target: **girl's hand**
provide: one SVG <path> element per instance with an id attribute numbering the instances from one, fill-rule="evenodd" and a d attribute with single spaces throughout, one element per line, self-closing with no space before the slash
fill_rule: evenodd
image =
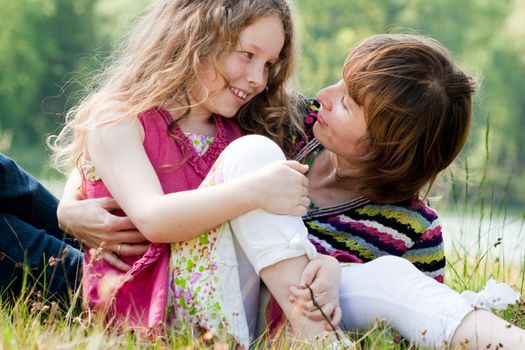
<path id="1" fill-rule="evenodd" d="M 324 313 L 328 318 L 333 326 L 337 326 L 341 322 L 342 314 L 339 305 L 339 289 L 341 278 L 341 272 L 338 261 L 334 258 L 326 255 L 318 254 L 318 257 L 312 260 L 306 267 L 301 277 L 301 285 L 290 287 L 290 301 L 301 308 L 304 316 L 316 321 L 325 320 Z M 307 286 L 310 286 L 317 304 L 323 312 L 322 314 L 319 309 L 311 299 L 310 291 Z M 326 322 L 326 330 L 331 331 L 333 330 L 328 322 Z"/>
<path id="2" fill-rule="evenodd" d="M 310 201 L 308 197 L 308 180 L 304 174 L 308 171 L 308 166 L 295 161 L 279 161 L 269 165 L 254 174 L 254 196 L 257 207 L 271 213 L 301 216 L 306 215 Z"/>
<path id="3" fill-rule="evenodd" d="M 60 225 L 66 232 L 74 236 L 87 247 L 96 249 L 102 247 L 101 257 L 113 266 L 124 271 L 128 270 L 132 267 L 123 262 L 118 256 L 134 256 L 144 254 L 148 248 L 149 244 L 144 237 L 135 227 L 129 218 L 114 215 L 109 211 L 120 208 L 113 198 L 101 198 L 81 200 L 81 198 L 65 197 L 60 203 L 57 214 Z"/>

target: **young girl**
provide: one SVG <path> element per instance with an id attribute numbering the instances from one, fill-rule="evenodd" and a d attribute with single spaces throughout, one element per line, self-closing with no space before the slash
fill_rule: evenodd
<path id="1" fill-rule="evenodd" d="M 226 330 L 242 345 L 248 345 L 248 327 L 244 313 L 232 238 L 221 239 L 224 224 L 205 234 L 199 234 L 257 207 L 278 214 L 304 215 L 309 202 L 307 195 L 306 166 L 284 160 L 284 155 L 264 160 L 270 165 L 254 175 L 244 176 L 236 159 L 216 165 L 206 182 L 213 184 L 225 181 L 223 185 L 196 190 L 226 145 L 241 135 L 239 125 L 231 118 L 237 114 L 244 131 L 269 135 L 281 145 L 285 135 L 299 130 L 294 100 L 286 93 L 285 84 L 291 75 L 295 59 L 293 30 L 289 6 L 285 0 L 207 1 L 183 0 L 157 0 L 151 7 L 130 37 L 128 44 L 101 77 L 100 87 L 68 114 L 69 121 L 55 142 L 56 162 L 78 161 L 83 176 L 82 189 L 86 198 L 113 196 L 126 214 L 152 244 L 142 257 L 121 258 L 133 267 L 126 273 L 114 268 L 88 251 L 85 256 L 83 291 L 86 305 L 133 326 L 156 326 L 170 312 L 168 322 L 189 323 L 198 328 Z M 307 239 L 304 225 L 287 225 L 285 239 L 271 246 L 256 247 L 249 252 L 260 257 L 256 267 L 289 317 L 296 334 L 316 334 L 322 332 L 323 324 L 293 313 L 287 297 L 288 287 L 299 282 L 300 272 L 315 255 L 315 249 Z M 245 236 L 242 245 L 250 247 L 252 239 Z M 179 242 L 172 246 L 169 265 L 169 242 Z M 290 273 L 289 279 L 282 279 L 282 273 Z"/>

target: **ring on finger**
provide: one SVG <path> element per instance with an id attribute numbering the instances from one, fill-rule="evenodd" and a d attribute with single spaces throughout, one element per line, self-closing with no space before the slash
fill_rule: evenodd
<path id="1" fill-rule="evenodd" d="M 121 255 L 121 253 L 122 243 L 119 243 L 117 247 L 117 252 L 116 250 L 117 255 Z"/>

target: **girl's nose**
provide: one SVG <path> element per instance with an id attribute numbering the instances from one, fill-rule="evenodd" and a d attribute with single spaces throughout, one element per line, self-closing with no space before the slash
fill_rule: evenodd
<path id="1" fill-rule="evenodd" d="M 256 65 L 252 65 L 248 71 L 247 74 L 247 79 L 250 85 L 255 88 L 257 89 L 261 87 L 266 85 L 266 79 L 265 68 L 257 67 Z"/>

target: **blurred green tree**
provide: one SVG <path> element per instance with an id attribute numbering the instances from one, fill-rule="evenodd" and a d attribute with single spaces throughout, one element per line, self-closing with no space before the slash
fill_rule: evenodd
<path id="1" fill-rule="evenodd" d="M 525 34 L 525 24 L 518 14 L 525 14 L 525 2 L 521 0 L 505 0 L 494 2 L 482 0 L 443 0 L 437 1 L 415 0 L 355 0 L 351 2 L 340 0 L 321 2 L 314 0 L 301 0 L 296 2 L 299 15 L 299 26 L 302 42 L 302 57 L 299 76 L 300 87 L 309 97 L 322 87 L 340 80 L 342 62 L 352 46 L 369 35 L 387 32 L 419 33 L 436 38 L 448 48 L 466 70 L 481 78 L 481 88 L 476 97 L 474 122 L 468 148 L 470 178 L 476 191 L 471 191 L 471 195 L 480 200 L 482 194 L 516 205 L 525 203 L 525 191 L 518 181 L 509 182 L 509 175 L 525 180 L 525 137 L 522 131 L 525 118 L 525 46 L 518 33 Z M 486 142 L 486 120 L 490 116 L 490 131 Z"/>
<path id="2" fill-rule="evenodd" d="M 347 54 L 353 45 L 369 35 L 385 32 L 421 33 L 437 39 L 450 49 L 463 67 L 481 78 L 481 89 L 476 96 L 475 119 L 467 151 L 470 175 L 475 190 L 469 192 L 476 196 L 499 196 L 516 205 L 525 204 L 525 189 L 521 185 L 525 179 L 525 136 L 522 131 L 525 117 L 525 44 L 522 39 L 525 34 L 525 0 L 442 0 L 438 1 L 418 0 L 332 0 L 323 2 L 316 0 L 295 0 L 301 45 L 301 57 L 298 88 L 308 96 L 313 96 L 317 90 L 340 79 L 340 70 Z M 83 86 L 111 49 L 125 34 L 132 18 L 152 0 L 0 0 L 0 67 L 0 151 L 6 151 L 35 174 L 42 175 L 42 170 L 49 161 L 43 141 L 46 135 L 57 130 L 66 111 L 78 100 Z M 489 118 L 490 130 L 485 129 Z"/>
<path id="3" fill-rule="evenodd" d="M 47 134 L 57 129 L 62 120 L 63 113 L 72 100 L 72 85 L 69 81 L 80 81 L 80 75 L 93 61 L 84 58 L 94 55 L 101 42 L 97 27 L 97 17 L 95 11 L 96 0 L 22 0 L 16 1 L 0 0 L 1 11 L 0 16 L 0 64 L 2 71 L 0 78 L 0 108 L 2 115 L 0 123 L 0 135 L 7 135 L 12 132 L 12 145 L 4 144 L 4 148 L 12 148 L 9 152 L 16 154 L 16 159 L 25 167 L 38 174 L 47 161 L 47 157 L 43 140 Z"/>

